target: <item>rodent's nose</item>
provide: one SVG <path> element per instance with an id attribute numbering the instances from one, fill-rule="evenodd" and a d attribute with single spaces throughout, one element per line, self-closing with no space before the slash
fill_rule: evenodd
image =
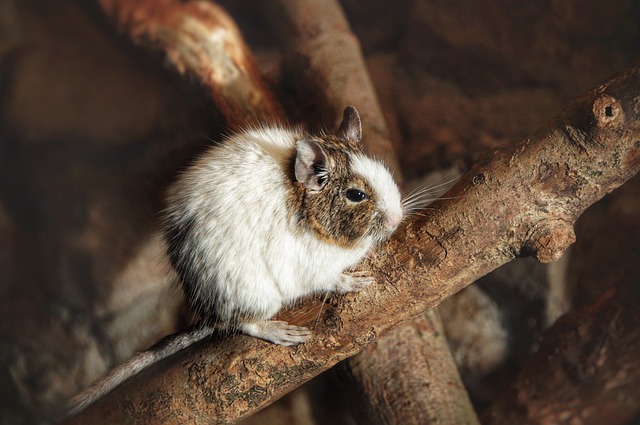
<path id="1" fill-rule="evenodd" d="M 402 212 L 392 212 L 394 213 L 389 213 L 386 215 L 385 224 L 386 227 L 389 231 L 393 231 L 398 227 L 401 222 L 403 218 Z"/>

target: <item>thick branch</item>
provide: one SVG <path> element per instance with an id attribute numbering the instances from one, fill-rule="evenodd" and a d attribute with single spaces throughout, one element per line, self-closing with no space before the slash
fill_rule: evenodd
<path id="1" fill-rule="evenodd" d="M 432 205 L 434 210 L 412 219 L 378 250 L 376 260 L 369 265 L 379 283 L 362 293 L 336 296 L 328 302 L 317 321 L 322 302 L 314 300 L 281 315 L 291 322 L 310 326 L 315 331 L 312 341 L 294 348 L 281 347 L 243 336 L 203 343 L 162 363 L 133 379 L 86 411 L 65 423 L 92 423 L 102 419 L 111 423 L 224 423 L 246 416 L 343 359 L 358 352 L 396 324 L 437 305 L 441 300 L 518 255 L 532 254 L 542 261 L 555 260 L 574 239 L 572 227 L 577 217 L 590 205 L 634 175 L 640 167 L 640 64 L 624 71 L 573 104 L 550 126 L 533 137 L 504 146 L 483 156 L 448 194 L 449 199 Z"/>

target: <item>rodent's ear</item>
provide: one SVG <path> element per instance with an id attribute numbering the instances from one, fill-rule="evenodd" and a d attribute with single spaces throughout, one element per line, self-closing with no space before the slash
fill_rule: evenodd
<path id="1" fill-rule="evenodd" d="M 362 135 L 362 131 L 361 120 L 358 112 L 354 106 L 347 106 L 344 111 L 343 118 L 338 130 L 338 137 L 346 141 L 360 142 Z"/>
<path id="2" fill-rule="evenodd" d="M 325 186 L 328 176 L 328 162 L 327 155 L 319 144 L 314 141 L 306 140 L 298 140 L 296 143 L 295 177 L 298 182 L 302 183 L 305 188 L 316 191 L 320 190 Z"/>

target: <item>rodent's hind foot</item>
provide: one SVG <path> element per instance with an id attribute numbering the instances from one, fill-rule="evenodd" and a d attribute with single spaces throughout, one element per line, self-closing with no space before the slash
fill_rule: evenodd
<path id="1" fill-rule="evenodd" d="M 357 271 L 355 272 L 351 272 L 350 274 L 342 273 L 336 285 L 336 290 L 343 293 L 350 292 L 356 292 L 362 290 L 371 284 L 375 283 L 375 279 L 373 275 L 370 271 Z"/>
<path id="2" fill-rule="evenodd" d="M 271 342 L 278 345 L 287 346 L 291 346 L 303 343 L 310 339 L 312 333 L 308 328 L 289 324 L 284 321 L 262 321 L 258 322 L 244 323 L 239 326 L 240 330 L 245 334 Z"/>

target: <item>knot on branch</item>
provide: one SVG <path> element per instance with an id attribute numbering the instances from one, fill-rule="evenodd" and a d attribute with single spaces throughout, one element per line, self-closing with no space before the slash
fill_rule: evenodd
<path id="1" fill-rule="evenodd" d="M 532 256 L 542 263 L 549 263 L 558 260 L 564 252 L 571 244 L 575 242 L 575 234 L 572 225 L 562 221 L 550 221 L 541 226 L 534 229 L 524 246 L 524 252 Z"/>
<path id="2" fill-rule="evenodd" d="M 592 109 L 597 127 L 604 129 L 609 129 L 621 126 L 625 121 L 624 113 L 620 102 L 612 96 L 603 93 L 594 100 Z"/>

